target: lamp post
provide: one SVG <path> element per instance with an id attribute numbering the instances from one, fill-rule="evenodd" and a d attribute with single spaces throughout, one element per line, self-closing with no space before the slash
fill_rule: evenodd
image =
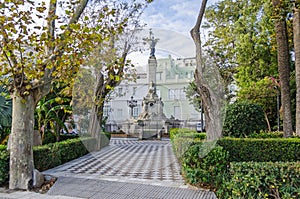
<path id="1" fill-rule="evenodd" d="M 130 117 L 133 118 L 133 108 L 137 106 L 137 100 L 135 100 L 134 101 L 133 96 L 131 96 L 131 100 L 127 100 L 127 104 L 129 108 L 130 106 L 131 111 L 130 112 Z"/>

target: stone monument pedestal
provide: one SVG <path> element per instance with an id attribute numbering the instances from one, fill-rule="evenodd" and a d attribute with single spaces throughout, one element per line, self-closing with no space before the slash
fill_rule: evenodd
<path id="1" fill-rule="evenodd" d="M 135 120 L 131 120 L 130 123 L 131 123 L 129 129 L 128 128 L 130 134 L 138 134 L 139 139 L 152 139 L 154 138 L 161 139 L 162 135 L 168 128 L 166 125 L 167 118 L 163 112 L 163 104 L 162 100 L 158 97 L 155 91 L 155 87 L 153 82 L 150 83 L 148 94 L 143 98 L 142 107 L 142 111 L 138 118 Z"/>

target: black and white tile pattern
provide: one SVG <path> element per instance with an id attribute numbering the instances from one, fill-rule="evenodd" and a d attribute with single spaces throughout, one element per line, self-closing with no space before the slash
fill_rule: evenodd
<path id="1" fill-rule="evenodd" d="M 47 171 L 46 173 L 59 174 L 80 175 L 89 176 L 94 178 L 101 177 L 123 178 L 122 177 L 133 179 L 148 180 L 172 182 L 183 184 L 183 180 L 180 174 L 180 167 L 172 150 L 172 146 L 168 140 L 162 141 L 144 141 L 117 139 L 112 139 L 109 146 L 97 152 L 91 153 L 83 157 L 56 168 Z"/>

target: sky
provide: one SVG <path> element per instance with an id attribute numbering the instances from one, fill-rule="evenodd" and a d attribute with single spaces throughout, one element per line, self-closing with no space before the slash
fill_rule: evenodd
<path id="1" fill-rule="evenodd" d="M 189 33 L 196 21 L 197 16 L 201 6 L 202 0 L 154 0 L 145 10 L 140 20 L 146 24 L 145 31 L 141 32 L 139 37 L 148 37 L 149 33 L 149 29 L 151 28 L 155 38 L 160 38 L 156 46 L 156 52 L 155 54 L 157 58 L 167 57 L 170 53 L 174 58 L 181 57 L 195 57 L 195 47 Z M 134 62 L 132 63 L 146 66 L 149 55 L 149 49 L 146 49 L 146 52 L 142 53 L 133 53 L 128 57 Z M 216 2 L 218 0 L 208 0 L 208 6 Z"/>

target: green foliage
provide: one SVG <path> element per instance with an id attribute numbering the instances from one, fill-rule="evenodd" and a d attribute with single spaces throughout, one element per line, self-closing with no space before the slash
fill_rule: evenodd
<path id="1" fill-rule="evenodd" d="M 58 138 L 61 129 L 66 129 L 67 132 L 67 128 L 64 123 L 67 117 L 68 116 L 72 113 L 72 109 L 70 105 L 71 98 L 65 97 L 64 96 L 60 94 L 56 94 L 57 91 L 58 92 L 64 88 L 55 88 L 56 92 L 50 92 L 49 94 L 44 97 L 39 101 L 35 110 L 35 117 L 37 125 L 37 129 L 44 129 L 44 131 L 42 131 L 42 143 L 45 144 L 55 142 Z M 49 136 L 53 137 L 54 135 L 55 139 L 48 140 Z M 55 132 L 50 135 L 48 131 Z"/>
<path id="2" fill-rule="evenodd" d="M 258 162 L 269 162 L 267 161 L 276 162 L 276 161 L 289 162 L 300 161 L 300 138 L 268 138 L 264 139 L 242 138 L 244 139 L 236 138 L 225 138 L 218 140 L 218 144 L 224 148 L 225 150 L 229 152 L 230 156 L 230 162 L 247 162 L 251 161 Z"/>
<path id="3" fill-rule="evenodd" d="M 79 135 L 64 134 L 60 134 L 60 141 L 66 141 L 64 140 L 79 138 Z"/>
<path id="4" fill-rule="evenodd" d="M 204 133 L 199 133 L 195 130 L 188 129 L 182 128 L 172 128 L 170 131 L 170 139 L 173 140 L 176 138 L 182 137 L 185 138 L 195 138 L 204 139 L 206 138 L 206 134 Z"/>
<path id="5" fill-rule="evenodd" d="M 200 112 L 201 106 L 201 99 L 199 94 L 197 88 L 195 81 L 193 80 L 194 81 L 190 82 L 188 86 L 185 90 L 186 96 L 189 101 L 189 103 L 193 105 L 196 111 Z"/>
<path id="6" fill-rule="evenodd" d="M 187 149 L 188 151 L 189 146 L 196 141 L 204 140 L 206 138 L 206 134 L 204 133 L 199 133 L 195 130 L 186 129 L 174 128 L 170 130 L 170 137 L 172 144 L 173 149 L 177 158 L 181 159 L 181 158 Z"/>
<path id="7" fill-rule="evenodd" d="M 9 163 L 9 155 L 7 151 L 7 149 L 5 145 L 0 145 L 0 185 L 8 181 L 9 175 L 8 177 Z"/>
<path id="8" fill-rule="evenodd" d="M 278 80 L 276 42 L 274 24 L 272 20 L 272 16 L 274 12 L 271 1 L 267 0 L 258 1 L 242 0 L 237 1 L 227 0 L 222 0 L 207 8 L 205 15 L 207 21 L 203 26 L 208 29 L 210 37 L 205 44 L 209 54 L 217 65 L 221 68 L 221 73 L 227 85 L 233 82 L 239 88 L 237 94 L 242 100 L 246 99 L 261 105 L 273 124 L 276 114 L 276 96 L 275 90 L 267 86 L 266 78 L 273 77 Z"/>
<path id="9" fill-rule="evenodd" d="M 43 171 L 57 166 L 65 163 L 69 161 L 77 158 L 88 153 L 88 151 L 86 145 L 91 146 L 95 146 L 95 141 L 97 141 L 93 138 L 83 138 L 81 141 L 78 137 L 77 139 L 71 139 L 46 145 L 34 147 L 34 160 L 35 166 L 39 171 Z"/>
<path id="10" fill-rule="evenodd" d="M 207 187 L 214 189 L 218 187 L 222 184 L 223 180 L 226 176 L 227 171 L 227 167 L 229 164 L 228 160 L 229 156 L 228 152 L 221 147 L 217 146 L 210 151 L 206 156 L 202 157 L 203 150 L 206 150 L 202 142 L 198 142 L 189 146 L 188 150 L 185 152 L 181 162 L 182 162 L 182 166 L 183 174 L 186 178 L 189 183 Z"/>
<path id="11" fill-rule="evenodd" d="M 217 192 L 218 198 L 235 199 L 245 198 L 249 199 L 266 198 L 279 198 L 286 199 L 299 198 L 300 194 L 300 162 L 288 162 L 284 163 L 280 162 L 263 162 L 259 163 L 255 162 L 236 162 L 230 164 L 230 180 L 224 183 L 222 188 Z"/>
<path id="12" fill-rule="evenodd" d="M 9 93 L 8 92 L 4 87 L 0 85 L 0 141 L 2 142 L 8 135 L 10 131 L 12 119 L 12 101 L 9 97 Z"/>
<path id="13" fill-rule="evenodd" d="M 248 86 L 240 89 L 238 95 L 239 100 L 249 101 L 249 102 L 260 105 L 263 109 L 264 112 L 268 118 L 269 121 L 271 126 L 275 126 L 276 125 L 277 113 L 277 94 L 279 94 L 279 84 L 275 78 L 267 77 L 266 77 L 262 79 L 254 82 L 249 82 Z"/>
<path id="14" fill-rule="evenodd" d="M 228 105 L 226 109 L 226 116 L 225 121 L 223 127 L 223 133 L 225 136 L 238 137 L 246 137 L 253 133 L 258 132 L 260 132 L 260 130 L 265 130 L 266 128 L 266 124 L 264 114 L 262 108 L 258 105 L 250 103 L 244 102 L 236 102 Z"/>
<path id="15" fill-rule="evenodd" d="M 265 131 L 261 131 L 258 133 L 254 133 L 249 135 L 248 138 L 283 138 L 284 134 L 283 132 L 271 132 Z"/>
<path id="16" fill-rule="evenodd" d="M 93 151 L 96 141 L 94 138 L 87 137 L 85 138 L 79 138 L 69 139 L 64 141 L 48 144 L 49 145 L 38 146 L 34 148 L 34 160 L 35 166 L 38 170 L 43 171 L 57 166 L 82 156 L 86 154 L 90 151 Z"/>
<path id="17" fill-rule="evenodd" d="M 56 138 L 55 134 L 50 131 L 46 131 L 44 134 L 44 138 L 42 144 L 43 142 L 43 146 L 44 145 L 52 143 L 55 143 L 57 141 Z"/>

